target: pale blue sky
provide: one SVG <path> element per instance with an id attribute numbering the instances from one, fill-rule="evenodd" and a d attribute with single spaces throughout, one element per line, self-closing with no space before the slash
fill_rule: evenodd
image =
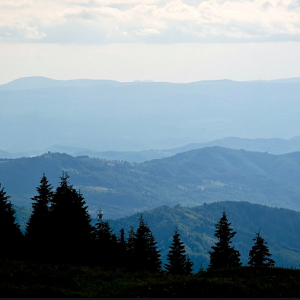
<path id="1" fill-rule="evenodd" d="M 0 84 L 22 77 L 31 76 L 43 76 L 59 79 L 88 78 L 128 81 L 149 79 L 157 81 L 186 82 L 215 79 L 249 80 L 300 77 L 300 1 L 286 0 L 176 0 L 172 1 L 160 0 L 63 0 L 1 0 L 0 5 Z"/>

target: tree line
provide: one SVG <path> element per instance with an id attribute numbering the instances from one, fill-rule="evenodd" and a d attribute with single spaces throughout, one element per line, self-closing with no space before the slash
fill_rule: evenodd
<path id="1" fill-rule="evenodd" d="M 14 217 L 15 212 L 4 189 L 0 183 L 0 238 L 2 242 L 0 249 L 1 258 L 28 260 L 42 262 L 65 263 L 95 265 L 110 267 L 119 267 L 131 270 L 157 272 L 162 270 L 161 255 L 154 237 L 147 223 L 141 214 L 139 221 L 139 226 L 135 231 L 132 226 L 127 235 L 122 227 L 117 236 L 111 228 L 108 221 L 103 220 L 103 213 L 99 211 L 96 225 L 91 225 L 91 218 L 87 209 L 86 203 L 80 191 L 76 191 L 68 181 L 69 176 L 63 172 L 59 186 L 54 190 L 44 173 L 37 188 L 37 195 L 32 198 L 32 213 L 27 223 L 24 235 Z M 241 266 L 240 253 L 230 245 L 235 233 L 230 226 L 224 210 L 222 216 L 216 226 L 215 236 L 218 240 L 209 252 L 210 258 L 209 269 L 228 268 Z M 193 263 L 186 253 L 185 246 L 181 239 L 177 227 L 173 235 L 173 241 L 169 248 L 167 256 L 167 262 L 163 265 L 167 273 L 174 274 L 190 274 L 193 270 Z M 254 240 L 254 245 L 250 251 L 248 264 L 252 266 L 273 266 L 275 262 L 271 258 L 267 244 L 258 231 Z"/>

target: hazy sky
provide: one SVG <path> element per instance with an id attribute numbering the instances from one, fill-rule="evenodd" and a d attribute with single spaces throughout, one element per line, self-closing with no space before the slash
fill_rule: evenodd
<path id="1" fill-rule="evenodd" d="M 0 0 L 0 84 L 25 76 L 45 76 L 57 79 L 91 78 L 127 81 L 150 79 L 156 81 L 187 82 L 210 79 L 221 79 L 246 80 L 300 77 L 300 0 L 176 0 L 172 1 L 160 0 Z"/>

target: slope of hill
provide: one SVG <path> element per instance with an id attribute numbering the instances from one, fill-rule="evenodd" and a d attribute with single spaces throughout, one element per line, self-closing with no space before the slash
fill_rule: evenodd
<path id="1" fill-rule="evenodd" d="M 172 242 L 172 236 L 176 227 L 178 228 L 181 235 L 181 239 L 185 243 L 187 252 L 195 263 L 194 271 L 197 271 L 201 264 L 206 268 L 209 262 L 209 255 L 207 252 L 216 241 L 214 236 L 215 228 L 215 223 L 219 221 L 224 209 L 233 230 L 238 232 L 232 241 L 235 247 L 241 254 L 241 259 L 243 264 L 247 264 L 249 251 L 254 243 L 252 240 L 260 228 L 261 234 L 268 244 L 270 252 L 277 266 L 291 267 L 298 268 L 300 261 L 300 213 L 291 210 L 274 208 L 245 202 L 235 202 L 227 201 L 208 204 L 191 208 L 183 207 L 178 205 L 174 207 L 163 206 L 150 211 L 143 212 L 143 217 L 148 223 L 156 239 L 164 261 L 166 262 L 166 255 Z M 136 214 L 129 217 L 108 221 L 117 235 L 122 226 L 127 233 L 132 225 L 137 229 L 140 214 Z"/>
<path id="2" fill-rule="evenodd" d="M 66 154 L 50 153 L 31 158 L 5 159 L 0 159 L 0 181 L 8 195 L 12 196 L 12 203 L 21 206 L 30 207 L 32 198 L 36 193 L 36 188 L 39 184 L 43 172 L 55 187 L 59 183 L 59 179 L 64 169 L 70 176 L 70 181 L 76 188 L 80 189 L 88 204 L 93 215 L 101 207 L 108 218 L 117 218 L 130 215 L 135 212 L 152 209 L 162 205 L 172 205 L 181 204 L 187 206 L 195 206 L 200 204 L 226 200 L 237 201 L 245 201 L 300 211 L 300 152 L 282 155 L 273 155 L 266 153 L 253 152 L 215 147 L 179 153 L 171 157 L 147 162 L 139 164 L 120 161 L 108 161 L 85 156 L 73 157 Z"/>
<path id="3" fill-rule="evenodd" d="M 227 148 L 240 150 L 243 149 L 248 151 L 267 152 L 271 154 L 284 154 L 293 152 L 300 151 L 300 137 L 298 136 L 289 139 L 273 138 L 262 138 L 252 139 L 233 137 L 228 137 L 204 143 L 195 143 L 187 145 L 183 147 L 168 150 L 173 154 L 201 148 L 217 146 Z"/>

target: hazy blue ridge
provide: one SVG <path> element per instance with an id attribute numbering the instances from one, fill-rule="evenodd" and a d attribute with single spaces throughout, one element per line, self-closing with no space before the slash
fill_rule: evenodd
<path id="1" fill-rule="evenodd" d="M 58 184 L 63 170 L 70 175 L 70 183 L 84 195 L 90 211 L 94 216 L 101 207 L 107 218 L 114 219 L 130 215 L 136 212 L 153 209 L 162 205 L 173 206 L 179 204 L 189 207 L 219 201 L 246 201 L 276 207 L 281 207 L 300 211 L 300 152 L 281 155 L 230 149 L 219 147 L 211 147 L 180 153 L 167 158 L 153 160 L 142 163 L 131 163 L 123 161 L 111 161 L 84 156 L 74 157 L 66 154 L 54 153 L 48 153 L 37 157 L 13 159 L 0 159 L 0 182 L 10 196 L 12 203 L 29 208 L 31 204 L 31 199 L 36 193 L 36 188 L 39 184 L 42 174 L 45 173 L 49 181 L 55 188 Z"/>
<path id="2" fill-rule="evenodd" d="M 53 152 L 66 153 L 73 156 L 79 156 L 86 155 L 93 158 L 100 158 L 108 160 L 121 160 L 131 162 L 144 162 L 150 160 L 169 157 L 175 154 L 192 150 L 208 147 L 218 146 L 238 150 L 242 149 L 250 151 L 265 152 L 272 154 L 285 154 L 300 151 L 300 137 L 299 136 L 289 139 L 279 139 L 281 138 L 264 139 L 260 138 L 256 139 L 251 139 L 232 137 L 224 138 L 205 143 L 193 143 L 178 148 L 157 150 L 131 151 L 93 151 L 88 149 L 77 147 L 58 145 L 54 145 L 42 151 L 35 151 L 11 153 L 4 151 L 0 151 L 0 158 L 15 158 L 35 156 L 40 155 L 46 152 Z"/>
<path id="3" fill-rule="evenodd" d="M 246 137 L 250 139 L 276 137 L 287 139 L 299 135 L 300 119 L 300 105 L 298 97 L 300 93 L 300 83 L 296 80 L 239 82 L 226 80 L 206 81 L 191 83 L 130 82 L 126 83 L 108 81 L 86 80 L 59 81 L 45 78 L 23 78 L 0 87 L 0 132 L 2 137 L 1 150 L 11 153 L 38 151 L 44 151 L 55 145 L 67 147 L 83 148 L 95 152 L 119 151 L 123 152 L 178 148 L 188 144 L 218 140 L 227 137 Z M 295 149 L 292 142 L 281 150 L 280 141 L 273 140 L 274 145 L 264 146 L 264 140 L 255 141 L 255 146 L 250 145 L 248 150 L 273 152 L 277 153 L 299 151 L 299 146 Z M 232 140 L 225 145 L 218 145 L 227 147 L 230 143 L 234 145 L 236 141 Z"/>
<path id="4" fill-rule="evenodd" d="M 25 77 L 17 79 L 5 84 L 0 85 L 0 90 L 6 91 L 13 90 L 13 91 L 20 90 L 24 90 L 43 89 L 47 88 L 66 87 L 81 87 L 86 88 L 106 84 L 118 84 L 118 81 L 108 80 L 98 80 L 86 79 L 64 80 L 58 80 L 52 79 L 45 77 L 36 76 L 34 77 Z"/>

